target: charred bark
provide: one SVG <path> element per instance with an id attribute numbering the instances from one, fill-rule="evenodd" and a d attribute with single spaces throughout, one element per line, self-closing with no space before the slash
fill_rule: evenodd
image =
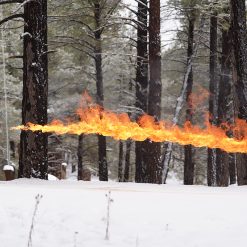
<path id="1" fill-rule="evenodd" d="M 184 184 L 187 185 L 193 185 L 194 179 L 194 169 L 193 154 L 192 145 L 186 145 L 184 148 L 185 159 L 184 164 Z M 191 97 L 193 85 L 193 69 L 191 68 L 188 78 L 186 92 L 186 101 L 187 105 L 186 116 L 186 121 L 191 122 L 192 122 L 193 111 L 192 107 Z M 187 63 L 189 63 L 190 62 L 193 55 L 194 38 L 195 18 L 194 13 L 192 12 L 190 17 L 189 18 L 188 40 L 187 59 Z"/>
<path id="2" fill-rule="evenodd" d="M 246 42 L 247 38 L 246 27 L 246 11 L 245 0 L 241 0 L 235 1 L 236 0 L 231 0 L 231 15 L 233 35 L 232 41 L 233 39 L 234 54 L 235 66 L 237 77 L 236 86 L 235 84 L 238 103 L 238 116 L 240 119 L 247 120 L 247 46 Z M 239 185 L 247 185 L 247 154 L 238 154 L 237 171 L 237 179 Z"/>
<path id="3" fill-rule="evenodd" d="M 161 93 L 162 89 L 161 74 L 161 50 L 160 27 L 160 0 L 150 0 L 150 4 L 149 29 L 149 60 L 150 78 L 149 85 L 148 108 L 148 114 L 154 117 L 155 121 L 160 120 L 161 114 Z M 148 153 L 145 156 L 145 160 L 147 168 L 146 177 L 146 181 L 149 183 L 153 183 L 162 184 L 162 176 L 161 153 L 161 144 L 149 141 L 146 145 Z"/>
<path id="4" fill-rule="evenodd" d="M 136 81 L 136 108 L 141 110 L 143 114 L 147 112 L 148 85 L 148 43 L 147 39 L 148 33 L 147 21 L 148 9 L 148 5 L 147 7 L 148 1 L 146 0 L 140 0 L 138 3 L 138 12 L 137 16 L 138 20 L 137 37 L 137 58 Z M 146 142 L 135 142 L 135 152 L 136 156 L 135 161 L 136 166 L 135 179 L 136 183 L 143 183 L 145 179 L 146 166 L 146 162 L 144 160 L 143 154 L 146 152 L 145 145 Z M 137 119 L 138 119 L 140 114 L 138 114 Z"/>
<path id="5" fill-rule="evenodd" d="M 47 106 L 48 84 L 48 70 L 47 47 L 47 0 L 37 0 L 35 1 L 28 1 L 24 6 L 24 33 L 23 37 L 24 41 L 23 72 L 23 90 L 22 113 L 22 124 L 25 125 L 30 122 L 43 125 L 47 124 Z M 47 179 L 48 160 L 47 156 L 47 146 L 48 144 L 47 135 L 40 132 L 22 131 L 21 133 L 20 148 L 19 173 L 19 177 L 33 177 L 43 179 Z"/>
<path id="6" fill-rule="evenodd" d="M 209 66 L 210 72 L 209 93 L 210 91 L 209 102 L 209 117 L 210 124 L 215 125 L 216 125 L 217 111 L 217 79 L 218 81 L 217 72 L 217 46 L 218 38 L 217 34 L 218 18 L 216 13 L 212 13 L 212 15 L 210 18 L 210 62 Z M 212 149 L 208 148 L 208 154 L 207 175 L 207 180 L 208 186 L 216 186 L 216 149 Z"/>
<path id="7" fill-rule="evenodd" d="M 94 35 L 95 39 L 95 67 L 96 77 L 97 99 L 97 104 L 99 104 L 103 109 L 104 103 L 104 98 L 103 81 L 102 60 L 102 41 L 101 37 L 102 33 L 101 20 L 101 8 L 100 3 L 95 3 L 94 6 L 95 29 Z M 107 163 L 106 142 L 106 137 L 99 135 L 98 138 L 98 151 L 99 173 L 99 180 L 102 181 L 108 181 L 108 167 Z"/>

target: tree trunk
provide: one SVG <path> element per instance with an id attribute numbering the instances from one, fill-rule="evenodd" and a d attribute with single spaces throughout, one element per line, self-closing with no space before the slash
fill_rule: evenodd
<path id="1" fill-rule="evenodd" d="M 236 153 L 230 153 L 229 156 L 229 170 L 230 182 L 231 186 L 232 184 L 236 184 L 237 180 L 236 179 L 236 164 L 237 160 L 236 157 Z"/>
<path id="2" fill-rule="evenodd" d="M 194 169 L 193 154 L 192 145 L 186 145 L 184 148 L 185 159 L 184 164 L 184 184 L 187 185 L 193 185 L 194 179 Z M 193 69 L 191 68 L 188 78 L 186 93 L 187 110 L 186 111 L 186 121 L 192 122 L 193 111 L 192 107 L 191 96 L 193 85 Z M 189 18 L 188 40 L 187 59 L 187 63 L 189 63 L 190 62 L 193 55 L 194 38 L 194 34 L 195 20 L 194 13 L 193 9 L 191 15 Z"/>
<path id="3" fill-rule="evenodd" d="M 28 1 L 24 6 L 24 35 L 23 72 L 23 90 L 22 113 L 22 124 L 25 125 L 30 122 L 43 125 L 47 124 L 47 106 L 48 84 L 47 36 L 47 0 Z M 47 135 L 40 132 L 22 131 L 21 133 L 20 148 L 19 173 L 19 177 L 33 177 L 43 179 L 47 179 L 48 160 L 47 153 L 47 148 L 48 142 Z"/>
<path id="4" fill-rule="evenodd" d="M 148 5 L 147 7 L 148 1 L 146 0 L 140 0 L 138 3 L 138 13 L 137 18 L 138 18 L 137 41 L 137 58 L 136 81 L 136 108 L 141 110 L 145 114 L 147 111 L 148 86 L 148 43 L 147 39 L 148 33 L 147 21 L 148 9 Z M 146 162 L 143 160 L 144 158 L 142 154 L 146 152 L 145 147 L 146 140 L 145 142 L 135 142 L 135 152 L 136 156 L 135 163 L 136 164 L 135 181 L 138 183 L 143 183 L 145 179 L 146 167 Z M 138 114 L 137 117 L 138 118 L 140 114 Z"/>
<path id="5" fill-rule="evenodd" d="M 102 61 L 102 43 L 101 36 L 102 32 L 101 21 L 101 7 L 99 3 L 95 3 L 94 6 L 95 28 L 96 31 L 94 32 L 95 40 L 95 64 L 96 76 L 97 98 L 97 102 L 103 109 L 104 103 L 103 80 Z M 99 135 L 98 138 L 98 148 L 99 170 L 99 180 L 102 181 L 108 181 L 108 167 L 107 163 L 106 144 L 106 137 Z"/>
<path id="6" fill-rule="evenodd" d="M 218 18 L 216 13 L 213 13 L 210 19 L 210 69 L 210 75 L 209 90 L 210 94 L 209 99 L 209 112 L 210 118 L 209 120 L 211 124 L 216 125 L 217 111 L 217 79 L 218 81 L 217 72 L 217 44 L 218 40 L 217 37 L 217 32 Z M 216 186 L 216 149 L 212 149 L 208 148 L 208 155 L 207 176 L 207 180 L 208 186 Z"/>
<path id="7" fill-rule="evenodd" d="M 123 182 L 123 176 L 124 178 L 123 171 L 123 141 L 119 141 L 119 157 L 118 172 L 118 178 L 119 182 Z"/>
<path id="8" fill-rule="evenodd" d="M 247 38 L 246 29 L 246 11 L 245 0 L 231 0 L 231 16 L 233 32 L 233 38 L 234 56 L 235 64 L 236 68 L 237 80 L 235 87 L 236 87 L 236 92 L 238 100 L 238 116 L 240 119 L 247 120 L 247 55 L 246 42 Z M 247 154 L 238 154 L 237 171 L 237 179 L 239 185 L 247 185 Z"/>
<path id="9" fill-rule="evenodd" d="M 131 148 L 132 142 L 131 140 L 127 140 L 126 145 L 126 150 L 125 161 L 124 176 L 124 182 L 129 182 L 130 165 L 130 158 Z"/>
<path id="10" fill-rule="evenodd" d="M 233 107 L 232 103 L 233 99 L 232 94 L 231 71 L 231 43 L 230 30 L 223 27 L 222 32 L 222 46 L 221 69 L 221 74 L 219 86 L 218 109 L 218 118 L 217 125 L 219 126 L 223 123 L 229 123 L 229 124 L 233 123 Z M 217 186 L 229 186 L 229 154 L 217 148 L 216 153 L 216 170 Z M 225 22 L 229 24 L 229 20 L 225 17 Z"/>
<path id="11" fill-rule="evenodd" d="M 82 176 L 83 164 L 83 136 L 84 138 L 83 134 L 81 134 L 78 139 L 78 148 L 77 152 L 78 160 L 78 180 L 82 180 Z"/>
<path id="12" fill-rule="evenodd" d="M 162 89 L 161 74 L 161 50 L 160 27 L 160 0 L 150 0 L 150 4 L 149 31 L 149 59 L 150 77 L 149 86 L 148 109 L 148 114 L 154 117 L 156 121 L 160 120 L 161 114 L 161 93 Z M 148 183 L 153 183 L 162 184 L 162 177 L 161 154 L 161 144 L 149 141 L 148 141 L 147 145 L 148 155 L 145 155 L 147 164 L 147 171 L 146 178 Z"/>

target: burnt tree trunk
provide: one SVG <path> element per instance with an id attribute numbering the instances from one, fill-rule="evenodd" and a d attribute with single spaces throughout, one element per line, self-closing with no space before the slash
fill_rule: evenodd
<path id="1" fill-rule="evenodd" d="M 83 136 L 84 138 L 83 134 L 81 134 L 78 139 L 78 148 L 77 152 L 78 160 L 78 173 L 77 178 L 78 180 L 82 180 L 82 176 L 83 164 Z"/>
<path id="2" fill-rule="evenodd" d="M 124 174 L 123 176 L 124 171 L 122 170 L 124 170 L 123 165 L 123 141 L 119 141 L 119 157 L 118 172 L 118 180 L 119 182 L 123 182 L 123 180 Z"/>
<path id="3" fill-rule="evenodd" d="M 229 123 L 229 124 L 233 123 L 233 108 L 232 103 L 233 99 L 232 94 L 231 68 L 231 42 L 230 29 L 223 27 L 222 32 L 222 45 L 221 68 L 221 73 L 219 85 L 218 108 L 218 118 L 217 125 L 219 126 L 223 123 Z M 216 152 L 216 176 L 217 186 L 229 186 L 229 155 L 227 152 L 217 149 Z M 226 24 L 229 24 L 229 21 L 226 17 L 225 20 Z"/>
<path id="4" fill-rule="evenodd" d="M 148 84 L 148 43 L 147 39 L 148 33 L 147 21 L 148 9 L 148 5 L 147 7 L 148 1 L 146 0 L 140 0 L 138 3 L 138 12 L 137 16 L 138 18 L 137 41 L 137 58 L 136 81 L 136 108 L 142 111 L 142 113 L 147 113 Z M 139 183 L 143 183 L 145 179 L 146 166 L 146 162 L 144 161 L 144 157 L 143 155 L 146 151 L 145 145 L 146 141 L 144 142 L 135 142 L 135 157 L 136 155 L 135 162 L 136 166 L 135 177 L 135 182 Z M 140 115 L 141 114 L 137 114 L 137 120 Z"/>
<path id="5" fill-rule="evenodd" d="M 104 103 L 103 79 L 102 62 L 102 42 L 101 35 L 102 37 L 101 16 L 101 8 L 100 3 L 95 3 L 94 6 L 95 29 L 94 35 L 95 37 L 95 62 L 96 78 L 97 98 L 97 102 L 103 109 Z M 98 151 L 99 173 L 99 180 L 102 181 L 108 181 L 108 167 L 107 163 L 106 142 L 106 137 L 99 135 L 98 138 Z"/>
<path id="6" fill-rule="evenodd" d="M 234 54 L 235 66 L 237 78 L 235 87 L 236 92 L 238 101 L 238 116 L 240 119 L 247 120 L 247 46 L 246 42 L 247 38 L 246 29 L 246 11 L 245 0 L 231 0 L 231 15 L 233 35 L 232 42 L 233 40 Z M 247 185 L 247 154 L 238 154 L 237 171 L 237 179 L 239 185 Z"/>
<path id="7" fill-rule="evenodd" d="M 212 16 L 210 18 L 210 61 L 209 68 L 210 72 L 209 93 L 210 91 L 209 102 L 209 120 L 211 124 L 216 125 L 216 121 L 217 113 L 216 115 L 217 105 L 216 107 L 217 99 L 217 79 L 218 81 L 217 72 L 217 41 L 218 43 L 217 28 L 218 23 L 217 14 L 212 12 Z M 208 154 L 207 175 L 207 180 L 208 186 L 216 186 L 216 149 L 212 149 L 208 148 Z"/>
<path id="8" fill-rule="evenodd" d="M 23 89 L 22 112 L 22 124 L 25 125 L 30 122 L 43 125 L 47 124 L 47 106 L 48 82 L 47 35 L 47 0 L 38 0 L 34 1 L 28 1 L 24 6 L 24 33 L 23 37 L 24 41 L 23 66 Z M 33 177 L 43 179 L 47 179 L 48 160 L 47 149 L 48 142 L 47 135 L 40 132 L 22 131 L 21 133 L 20 148 L 19 173 L 19 177 Z"/>
<path id="9" fill-rule="evenodd" d="M 193 154 L 192 145 L 186 145 L 184 148 L 184 153 L 185 157 L 184 164 L 184 184 L 187 185 L 193 185 L 194 179 L 194 169 Z M 191 98 L 192 91 L 193 85 L 193 69 L 191 68 L 188 78 L 186 92 L 186 101 L 187 105 L 186 116 L 186 121 L 187 121 L 191 122 L 192 120 L 193 112 Z M 187 59 L 187 63 L 189 63 L 190 62 L 193 55 L 194 38 L 195 20 L 194 11 L 192 11 L 191 15 L 189 18 L 188 40 Z"/>
<path id="10" fill-rule="evenodd" d="M 161 50 L 160 27 L 160 0 L 150 0 L 150 4 L 149 29 L 149 60 L 150 78 L 149 85 L 148 108 L 148 114 L 154 117 L 156 121 L 160 120 L 161 114 L 161 93 L 162 89 L 161 74 Z M 161 154 L 161 144 L 149 141 L 146 145 L 148 153 L 145 156 L 146 160 L 145 160 L 147 168 L 146 177 L 146 181 L 149 183 L 153 183 L 162 184 L 162 177 Z"/>
<path id="11" fill-rule="evenodd" d="M 127 140 L 126 145 L 125 163 L 124 172 L 124 182 L 129 182 L 130 165 L 130 160 L 131 148 L 132 142 L 131 140 Z"/>

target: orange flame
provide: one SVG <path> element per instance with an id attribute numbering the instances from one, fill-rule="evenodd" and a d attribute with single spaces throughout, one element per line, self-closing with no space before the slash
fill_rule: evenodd
<path id="1" fill-rule="evenodd" d="M 186 122 L 183 127 L 175 126 L 164 121 L 156 122 L 151 116 L 145 115 L 140 118 L 137 122 L 131 121 L 128 114 L 118 114 L 104 109 L 97 105 L 89 105 L 86 107 L 81 107 L 76 111 L 81 120 L 77 122 L 64 123 L 58 120 L 54 120 L 49 124 L 44 126 L 36 124 L 29 123 L 25 126 L 22 125 L 12 128 L 13 130 L 36 131 L 41 131 L 44 133 L 55 133 L 60 135 L 65 134 L 73 134 L 77 135 L 84 134 L 99 134 L 104 136 L 111 137 L 117 140 L 124 140 L 131 139 L 137 141 L 143 141 L 147 139 L 156 142 L 163 142 L 167 141 L 184 145 L 188 145 L 190 144 L 196 147 L 200 147 L 219 148 L 227 152 L 232 152 L 247 153 L 247 125 L 246 121 L 237 119 L 234 127 L 224 123 L 221 127 L 211 126 L 208 121 L 205 128 L 201 128 L 198 126 L 193 126 L 190 122 Z M 230 131 L 235 138 L 229 138 L 226 132 Z M 86 98 L 87 104 L 90 98 Z"/>

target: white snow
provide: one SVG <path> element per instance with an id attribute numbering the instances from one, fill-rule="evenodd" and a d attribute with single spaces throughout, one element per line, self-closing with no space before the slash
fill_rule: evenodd
<path id="1" fill-rule="evenodd" d="M 13 171 L 14 173 L 14 167 L 11 165 L 4 165 L 3 170 L 6 171 Z"/>
<path id="2" fill-rule="evenodd" d="M 61 165 L 65 167 L 67 167 L 67 163 L 63 162 Z"/>
<path id="3" fill-rule="evenodd" d="M 247 198 L 247 187 L 211 188 L 200 186 L 164 185 L 121 184 L 117 183 L 62 181 L 51 181 L 29 180 L 24 179 L 10 182 L 0 182 L 1 201 L 0 206 L 0 242 L 2 247 L 26 247 L 35 204 L 35 196 L 39 194 L 43 195 L 35 219 L 32 247 L 72 247 L 76 246 L 97 247 L 107 247 L 111 246 L 118 247 L 136 246 L 143 247 L 210 247 L 230 247 L 234 246 L 241 247 L 246 247 L 247 237 L 247 222 L 246 218 Z M 108 191 L 111 191 L 112 201 L 110 211 L 109 240 L 105 240 L 106 223 Z"/>
<path id="4" fill-rule="evenodd" d="M 48 180 L 50 181 L 54 181 L 58 180 L 58 178 L 51 174 L 48 174 Z"/>

